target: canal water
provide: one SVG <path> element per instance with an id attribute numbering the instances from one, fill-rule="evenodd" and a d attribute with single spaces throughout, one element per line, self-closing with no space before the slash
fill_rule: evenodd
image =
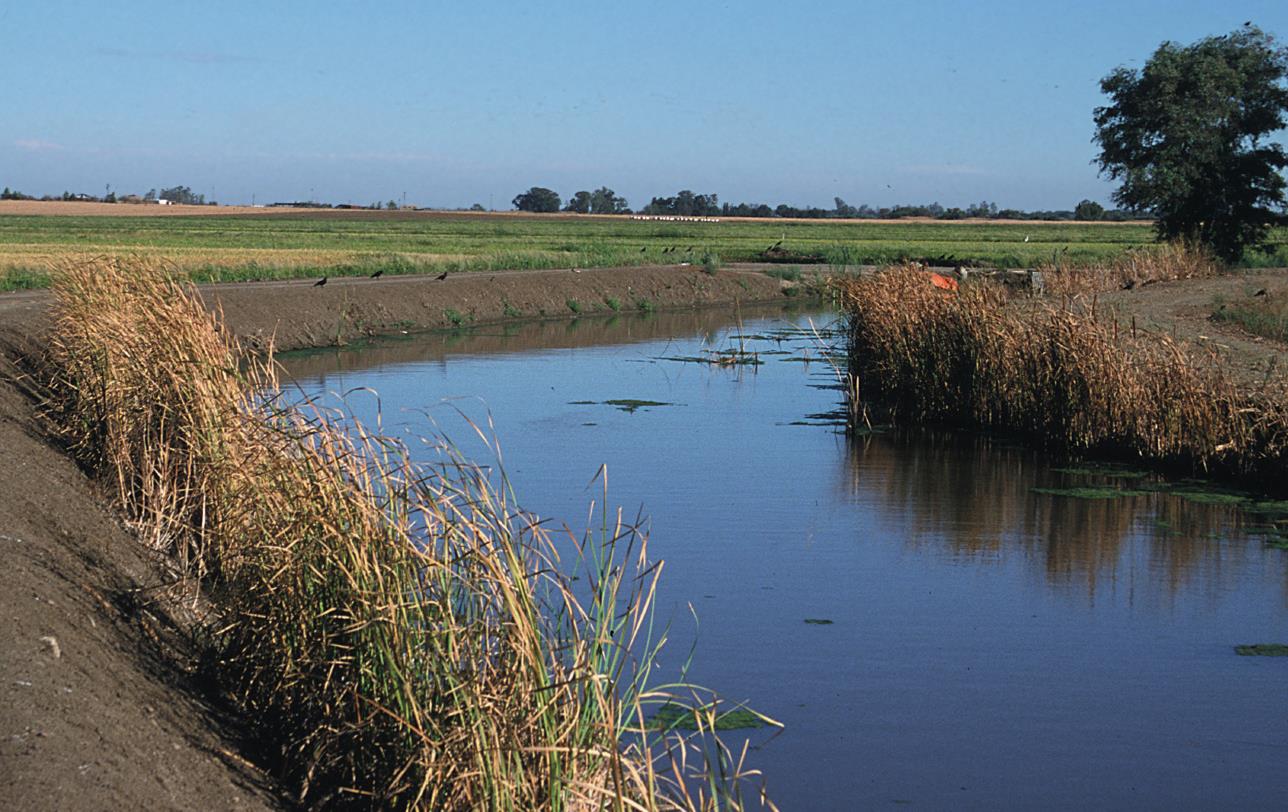
<path id="1" fill-rule="evenodd" d="M 1284 526 L 1273 507 L 1133 473 L 1060 462 L 1006 440 L 942 431 L 888 431 L 848 439 L 836 420 L 841 396 L 828 358 L 836 315 L 823 310 L 747 310 L 623 316 L 408 337 L 359 349 L 290 355 L 282 363 L 303 393 L 340 399 L 368 425 L 380 420 L 386 433 L 443 433 L 481 464 L 498 462 L 470 425 L 489 426 L 523 507 L 580 535 L 601 489 L 594 474 L 607 465 L 610 502 L 647 518 L 651 555 L 665 561 L 657 612 L 673 626 L 660 680 L 674 678 L 697 638 L 689 679 L 783 722 L 784 729 L 727 732 L 728 740 L 752 739 L 751 764 L 763 771 L 770 796 L 784 809 L 846 809 L 908 804 L 925 808 L 1275 808 L 1288 793 L 1288 658 L 1238 656 L 1236 645 L 1288 642 L 1288 552 L 1269 543 Z"/>

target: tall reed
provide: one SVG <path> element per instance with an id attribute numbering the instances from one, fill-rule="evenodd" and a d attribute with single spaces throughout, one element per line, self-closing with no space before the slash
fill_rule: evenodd
<path id="1" fill-rule="evenodd" d="M 665 634 L 653 626 L 652 603 L 661 566 L 648 563 L 646 538 L 605 510 L 597 532 L 562 542 L 517 508 L 508 487 L 443 445 L 434 465 L 416 465 L 405 446 L 320 410 L 283 403 L 270 363 L 246 357 L 191 290 L 136 262 L 107 259 L 62 268 L 57 277 L 57 318 L 48 360 L 52 413 L 76 456 L 114 484 L 118 504 L 148 545 L 170 554 L 215 597 L 207 622 L 216 676 L 238 699 L 262 738 L 282 750 L 280 770 L 308 804 L 453 809 L 742 808 L 742 782 L 756 774 L 716 740 L 651 734 L 644 723 L 648 708 L 686 690 L 655 691 L 645 683 Z"/>
<path id="2" fill-rule="evenodd" d="M 1002 286 L 986 281 L 965 285 L 956 293 L 935 289 L 916 266 L 897 266 L 867 278 L 838 280 L 837 291 L 848 320 L 849 375 L 867 400 L 885 404 L 895 419 L 994 428 L 1022 432 L 1049 446 L 1147 459 L 1169 465 L 1249 479 L 1268 488 L 1287 482 L 1288 406 L 1281 391 L 1253 392 L 1237 387 L 1217 365 L 1162 333 L 1120 330 L 1115 321 L 1099 319 L 1090 303 L 1080 298 L 1016 298 Z M 851 403 L 851 414 L 863 413 Z"/>

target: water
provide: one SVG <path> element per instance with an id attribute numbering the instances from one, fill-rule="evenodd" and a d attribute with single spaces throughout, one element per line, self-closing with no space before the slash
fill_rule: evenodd
<path id="1" fill-rule="evenodd" d="M 1231 506 L 1200 504 L 1167 493 L 1094 501 L 1034 493 L 1033 488 L 1116 481 L 1057 469 L 1058 464 L 1014 444 L 961 433 L 902 431 L 848 441 L 826 417 L 840 404 L 834 375 L 808 325 L 826 326 L 834 318 L 825 312 L 743 312 L 741 329 L 726 312 L 492 328 L 479 334 L 426 336 L 358 351 L 294 356 L 285 365 L 305 392 L 375 390 L 386 431 L 427 431 L 427 417 L 476 458 L 488 454 L 460 413 L 483 425 L 491 417 L 509 475 L 526 508 L 581 530 L 600 486 L 587 486 L 601 464 L 608 464 L 611 501 L 648 516 L 652 554 L 666 560 L 658 611 L 674 623 L 667 668 L 678 668 L 694 636 L 690 604 L 701 622 L 691 678 L 785 723 L 778 735 L 752 731 L 754 766 L 763 769 L 771 795 L 784 809 L 848 809 L 908 803 L 931 808 L 1273 807 L 1288 790 L 1288 659 L 1235 656 L 1236 643 L 1288 642 L 1288 552 L 1267 546 L 1254 528 L 1266 519 Z M 738 347 L 760 352 L 761 365 L 722 367 L 667 359 Z M 360 391 L 348 399 L 359 418 L 375 420 L 376 397 Z M 634 409 L 603 404 L 614 399 L 666 402 Z"/>

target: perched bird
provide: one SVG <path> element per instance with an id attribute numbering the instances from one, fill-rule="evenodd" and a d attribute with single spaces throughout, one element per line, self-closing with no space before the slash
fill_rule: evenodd
<path id="1" fill-rule="evenodd" d="M 641 247 L 640 252 L 641 253 L 645 253 L 647 247 Z"/>
<path id="2" fill-rule="evenodd" d="M 440 281 L 445 280 L 448 276 L 448 272 L 444 271 L 444 272 L 437 276 L 436 279 Z"/>
<path id="3" fill-rule="evenodd" d="M 1267 296 L 1267 291 L 1265 288 L 1261 288 L 1254 293 L 1253 296 Z"/>
<path id="4" fill-rule="evenodd" d="M 383 269 L 379 269 L 369 276 L 369 277 L 374 279 L 383 276 Z"/>
<path id="5" fill-rule="evenodd" d="M 324 276 L 322 278 L 313 283 L 313 287 L 319 287 L 324 286 L 327 282 L 328 277 Z"/>

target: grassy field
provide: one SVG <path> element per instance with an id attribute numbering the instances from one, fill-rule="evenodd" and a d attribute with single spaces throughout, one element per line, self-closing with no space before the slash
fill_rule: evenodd
<path id="1" fill-rule="evenodd" d="M 648 221 L 614 218 L 479 216 L 414 213 L 321 212 L 313 214 L 169 217 L 139 216 L 0 216 L 0 290 L 45 286 L 51 266 L 72 255 L 165 257 L 184 275 L 200 282 L 300 277 L 317 274 L 358 275 L 380 270 L 395 273 L 607 266 L 686 261 L 711 251 L 725 262 L 764 260 L 767 248 L 781 241 L 777 259 L 788 263 L 881 264 L 910 259 L 947 263 L 966 262 L 999 267 L 1029 267 L 1054 260 L 1081 263 L 1106 259 L 1153 240 L 1150 227 L 1144 224 L 730 220 L 715 223 Z M 1252 258 L 1255 265 L 1288 265 L 1288 230 L 1280 230 L 1272 254 Z"/>

